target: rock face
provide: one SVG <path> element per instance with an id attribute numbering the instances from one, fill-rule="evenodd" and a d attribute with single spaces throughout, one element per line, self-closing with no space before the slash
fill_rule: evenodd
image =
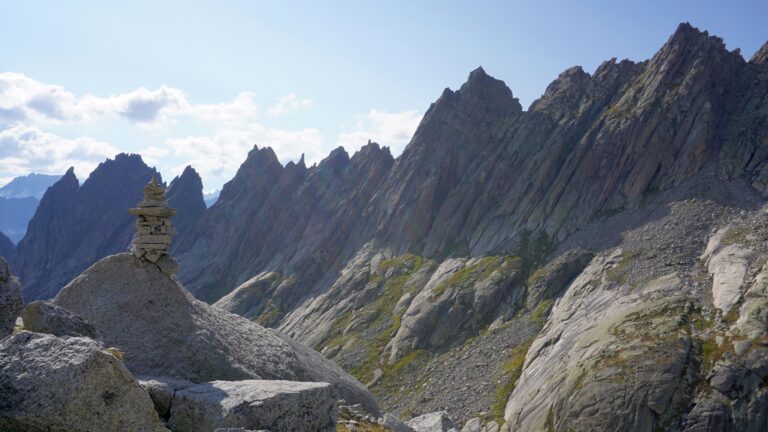
<path id="1" fill-rule="evenodd" d="M 4 258 L 7 261 L 11 261 L 15 253 L 15 249 L 16 247 L 12 241 L 0 231 L 0 257 Z"/>
<path id="2" fill-rule="evenodd" d="M 701 430 L 760 430 L 768 426 L 763 354 L 768 353 L 764 339 L 767 320 L 762 312 L 767 300 L 765 291 L 768 230 L 764 221 L 766 209 L 735 211 L 705 203 L 686 201 L 675 205 L 668 215 L 626 232 L 620 248 L 612 248 L 598 254 L 555 303 L 547 323 L 528 349 L 519 379 L 515 383 L 504 414 L 512 430 Z M 741 274 L 734 286 L 724 286 L 718 274 Z M 721 265 L 711 265 L 720 252 L 728 255 Z M 708 215 L 697 221 L 693 215 Z M 724 311 L 723 298 L 730 302 Z"/>
<path id="3" fill-rule="evenodd" d="M 196 385 L 176 391 L 170 411 L 169 426 L 172 431 L 205 432 L 220 428 L 229 428 L 242 427 L 249 430 L 266 429 L 275 432 L 310 431 L 334 431 L 336 423 L 336 394 L 331 385 L 326 383 L 307 383 L 277 380 L 273 381 L 246 380 L 237 382 L 225 381 L 216 381 Z"/>
<path id="4" fill-rule="evenodd" d="M 154 266 L 129 254 L 119 254 L 100 260 L 60 291 L 54 303 L 78 314 L 95 326 L 109 346 L 116 346 L 125 352 L 125 364 L 135 375 L 168 376 L 200 382 L 217 380 L 282 379 L 301 381 L 319 381 L 332 383 L 344 399 L 361 403 L 374 413 L 378 409 L 371 396 L 360 383 L 319 354 L 281 335 L 240 317 L 214 308 L 194 299 L 178 282 Z"/>
<path id="5" fill-rule="evenodd" d="M 199 222 L 206 210 L 206 204 L 203 197 L 203 188 L 202 181 L 198 173 L 192 167 L 188 166 L 184 169 L 181 175 L 172 180 L 166 192 L 167 199 L 170 206 L 177 209 L 177 213 L 173 220 L 176 231 L 181 234 L 181 239 L 187 238 L 186 234 L 193 232 L 197 223 Z M 183 247 L 183 244 L 179 245 L 178 239 L 171 246 L 171 251 L 176 251 L 179 246 Z"/>
<path id="6" fill-rule="evenodd" d="M 22 289 L 18 279 L 11 274 L 10 268 L 4 259 L 0 256 L 0 339 L 11 334 L 13 331 L 15 323 L 23 304 L 22 297 Z"/>
<path id="7" fill-rule="evenodd" d="M 33 332 L 51 334 L 57 336 L 86 337 L 97 340 L 102 339 L 94 326 L 75 314 L 49 301 L 35 301 L 30 303 L 23 309 L 21 314 L 24 325 L 23 329 Z"/>
<path id="8" fill-rule="evenodd" d="M 145 165 L 140 156 L 120 154 L 98 166 L 81 186 L 71 169 L 45 193 L 35 214 L 29 224 L 28 233 L 19 244 L 12 264 L 24 284 L 26 301 L 51 298 L 68 282 L 94 262 L 107 255 L 126 250 L 133 236 L 132 218 L 125 211 L 141 199 L 142 187 L 154 176 L 160 180 L 159 173 Z"/>
<path id="9" fill-rule="evenodd" d="M 0 400 L 0 430 L 12 432 L 52 430 L 81 431 L 110 430 L 165 431 L 148 395 L 137 383 L 122 363 L 91 339 L 76 337 L 61 338 L 54 336 L 22 331 L 0 342 L 0 388 L 3 396 Z"/>
<path id="10" fill-rule="evenodd" d="M 305 168 L 303 164 L 280 165 L 270 149 L 255 149 L 222 193 L 217 205 L 205 212 L 189 246 L 178 252 L 184 268 L 179 276 L 199 298 L 214 302 L 261 273 L 280 273 L 282 280 L 236 308 L 307 340 L 294 331 L 293 312 L 303 313 L 344 276 L 340 274 L 368 244 L 389 259 L 409 253 L 442 262 L 448 257 L 460 258 L 503 255 L 516 251 L 528 235 L 541 234 L 555 243 L 573 236 L 593 222 L 622 211 L 641 209 L 653 193 L 675 190 L 696 179 L 747 181 L 761 195 L 766 189 L 765 115 L 768 69 L 759 59 L 747 62 L 738 53 L 726 50 L 722 40 L 683 23 L 653 58 L 644 62 L 607 60 L 591 75 L 576 67 L 561 74 L 525 112 L 504 83 L 487 75 L 483 69 L 474 70 L 458 91 L 446 90 L 426 113 L 411 142 L 395 162 L 376 145 L 367 146 L 350 158 L 338 149 L 316 167 Z M 206 252 L 213 249 L 222 252 L 213 257 Z"/>

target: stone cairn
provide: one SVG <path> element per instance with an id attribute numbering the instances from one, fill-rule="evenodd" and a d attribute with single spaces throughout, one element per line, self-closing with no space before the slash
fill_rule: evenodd
<path id="1" fill-rule="evenodd" d="M 171 236 L 176 233 L 170 219 L 176 214 L 176 209 L 170 207 L 166 201 L 164 187 L 153 177 L 144 188 L 144 199 L 137 204 L 137 208 L 128 209 L 130 214 L 137 216 L 137 235 L 134 239 L 130 250 L 136 257 L 157 265 L 166 273 L 170 275 L 178 272 L 178 265 L 174 258 L 168 254 L 168 249 L 171 242 Z"/>

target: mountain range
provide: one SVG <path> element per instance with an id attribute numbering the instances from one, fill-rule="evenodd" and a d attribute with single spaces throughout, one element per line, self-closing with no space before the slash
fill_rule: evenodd
<path id="1" fill-rule="evenodd" d="M 478 67 L 458 90 L 445 89 L 427 111 L 409 144 L 397 159 L 387 149 L 372 141 L 350 156 L 342 147 L 309 168 L 303 160 L 281 164 L 273 149 L 254 147 L 213 205 L 206 209 L 200 177 L 191 166 L 169 184 L 167 198 L 177 210 L 177 232 L 171 250 L 181 264 L 180 280 L 198 298 L 281 331 L 324 353 L 369 386 L 384 409 L 407 416 L 447 408 L 459 420 L 505 423 L 513 430 L 763 430 L 768 426 L 768 359 L 765 279 L 766 243 L 764 208 L 768 194 L 768 42 L 749 60 L 726 48 L 722 40 L 683 23 L 652 58 L 642 62 L 607 60 L 591 74 L 576 66 L 561 73 L 526 111 L 505 84 Z M 12 258 L 13 270 L 23 279 L 25 301 L 48 298 L 97 259 L 127 249 L 134 229 L 126 210 L 140 200 L 142 186 L 157 173 L 136 155 L 121 155 L 100 165 L 81 186 L 71 169 L 47 190 Z"/>
<path id="2" fill-rule="evenodd" d="M 33 173 L 26 176 L 16 177 L 0 189 L 0 231 L 15 244 L 24 237 L 28 223 L 36 211 L 39 201 L 49 186 L 56 182 L 61 176 L 38 174 Z M 10 249 L 5 249 L 0 248 L 0 255 L 10 257 Z M 2 254 L 4 250 L 7 255 Z"/>

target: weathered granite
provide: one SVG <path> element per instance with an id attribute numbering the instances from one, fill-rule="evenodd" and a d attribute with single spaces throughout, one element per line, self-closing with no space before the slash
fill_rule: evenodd
<path id="1" fill-rule="evenodd" d="M 70 337 L 62 338 L 51 335 L 22 331 L 0 342 L 0 430 L 9 432 L 54 431 L 88 432 L 97 431 L 166 431 L 152 406 L 152 402 L 120 360 L 109 353 L 98 343 L 85 337 Z"/>
<path id="2" fill-rule="evenodd" d="M 176 392 L 170 409 L 169 426 L 172 431 L 199 432 L 207 432 L 219 428 L 268 429 L 273 432 L 313 431 L 324 432 L 334 431 L 336 422 L 336 394 L 331 384 L 304 382 L 280 381 L 242 380 L 244 381 L 216 381 L 194 385 Z"/>
<path id="3" fill-rule="evenodd" d="M 199 382 L 216 380 L 279 379 L 328 382 L 336 386 L 341 397 L 362 404 L 373 413 L 378 413 L 377 405 L 368 391 L 356 380 L 320 354 L 277 332 L 194 299 L 175 279 L 164 273 L 156 266 L 125 252 L 102 259 L 62 289 L 54 302 L 80 315 L 96 327 L 108 345 L 120 347 L 125 353 L 125 363 L 132 372 L 139 375 L 174 377 Z"/>
<path id="4" fill-rule="evenodd" d="M 51 334 L 57 336 L 82 336 L 100 340 L 101 337 L 95 327 L 91 324 L 75 314 L 61 307 L 50 301 L 39 300 L 28 304 L 22 311 L 23 328 L 28 331 Z"/>
<path id="5" fill-rule="evenodd" d="M 0 339 L 12 333 L 18 316 L 23 304 L 22 295 L 22 289 L 18 279 L 12 275 L 8 263 L 0 256 Z"/>

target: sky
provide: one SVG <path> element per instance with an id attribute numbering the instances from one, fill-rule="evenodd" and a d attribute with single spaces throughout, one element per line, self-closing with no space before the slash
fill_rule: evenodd
<path id="1" fill-rule="evenodd" d="M 768 39 L 768 1 L 653 0 L 640 2 L 594 1 L 312 1 L 133 1 L 127 2 L 10 0 L 0 4 L 0 184 L 30 172 L 61 174 L 72 165 L 81 182 L 98 163 L 120 152 L 139 153 L 169 181 L 190 164 L 201 174 L 206 192 L 212 192 L 232 177 L 253 145 L 272 147 L 283 164 L 305 155 L 308 164 L 318 162 L 339 145 L 352 153 L 371 139 L 400 155 L 427 108 L 447 86 L 456 90 L 478 65 L 508 85 L 526 108 L 561 71 L 578 64 L 591 73 L 602 61 L 613 58 L 641 61 L 651 57 L 683 21 L 723 38 L 728 49 L 739 48 L 747 59 Z"/>

